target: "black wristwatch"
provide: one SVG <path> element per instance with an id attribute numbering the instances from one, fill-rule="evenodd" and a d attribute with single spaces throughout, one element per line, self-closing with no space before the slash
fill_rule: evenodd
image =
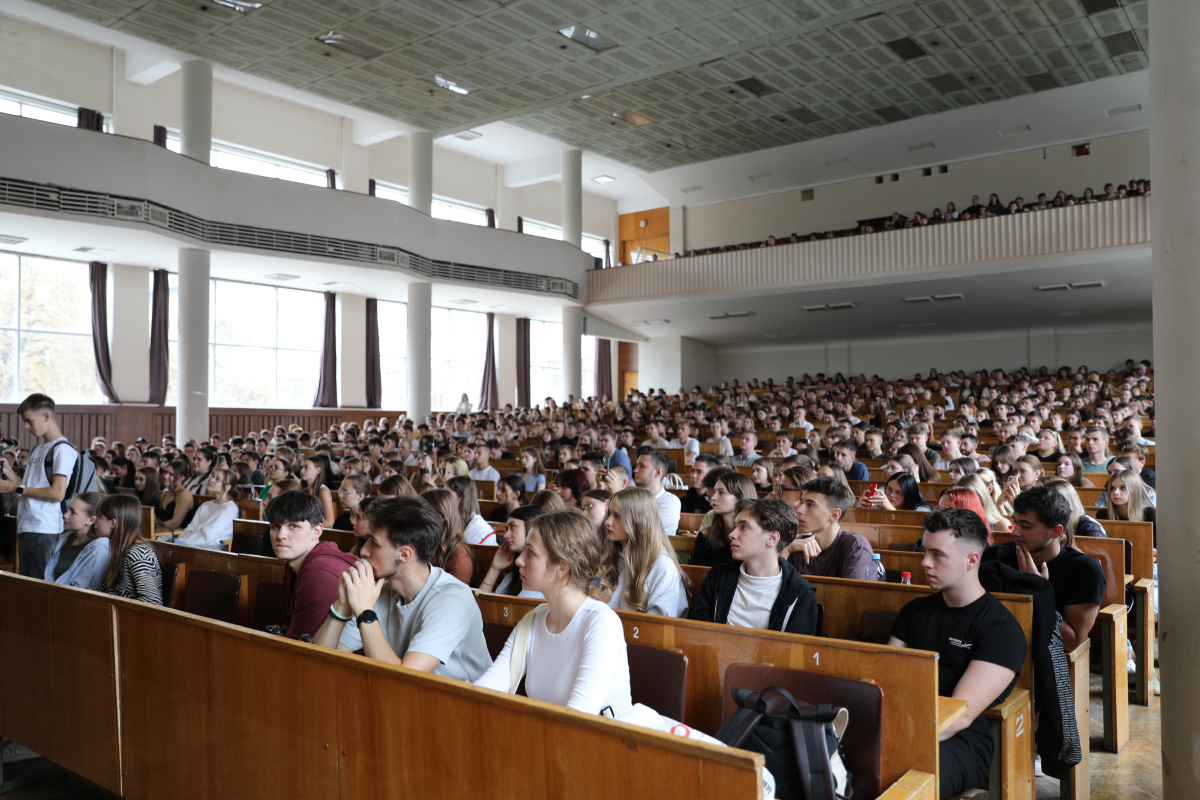
<path id="1" fill-rule="evenodd" d="M 22 485 L 16 488 L 16 494 L 19 496 L 23 496 L 25 487 Z"/>
<path id="2" fill-rule="evenodd" d="M 357 618 L 356 622 L 359 627 L 367 623 L 373 623 L 378 622 L 378 615 L 371 609 L 364 610 Z"/>

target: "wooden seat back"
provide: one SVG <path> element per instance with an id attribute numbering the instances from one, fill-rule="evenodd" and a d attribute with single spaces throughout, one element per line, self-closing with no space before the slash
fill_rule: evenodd
<path id="1" fill-rule="evenodd" d="M 629 643 L 627 648 L 630 677 L 631 698 L 634 703 L 642 703 L 664 716 L 674 720 L 683 720 L 686 712 L 688 659 L 680 649 L 664 649 Z"/>
<path id="2" fill-rule="evenodd" d="M 285 619 L 286 611 L 285 583 L 281 581 L 262 581 L 257 586 L 256 599 L 252 627 L 258 631 L 269 625 L 282 625 Z"/>
<path id="3" fill-rule="evenodd" d="M 699 532 L 701 523 L 706 514 L 696 513 L 681 513 L 678 530 L 692 532 Z"/>
<path id="4" fill-rule="evenodd" d="M 245 592 L 245 576 L 209 570 L 197 569 L 190 571 L 182 608 L 185 612 L 232 624 L 237 622 L 240 596 Z"/>
<path id="5" fill-rule="evenodd" d="M 243 590 L 239 598 L 237 624 L 248 626 L 252 623 L 252 616 L 255 605 L 257 586 L 261 581 L 282 581 L 286 563 L 279 559 L 247 554 L 234 554 L 177 544 L 155 541 L 150 544 L 161 562 L 171 562 L 181 564 L 186 571 L 187 581 L 194 570 L 208 570 L 228 573 L 244 577 Z"/>

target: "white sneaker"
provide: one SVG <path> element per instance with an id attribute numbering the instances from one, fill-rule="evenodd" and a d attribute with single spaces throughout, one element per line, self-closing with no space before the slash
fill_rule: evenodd
<path id="1" fill-rule="evenodd" d="M 12 763 L 41 757 L 36 753 L 13 741 L 8 741 L 4 743 L 2 759 L 3 763 Z"/>
<path id="2" fill-rule="evenodd" d="M 1034 762 L 1035 776 L 1041 777 L 1046 775 L 1045 774 L 1042 769 L 1041 760 L 1040 756 L 1035 756 L 1035 764 Z"/>

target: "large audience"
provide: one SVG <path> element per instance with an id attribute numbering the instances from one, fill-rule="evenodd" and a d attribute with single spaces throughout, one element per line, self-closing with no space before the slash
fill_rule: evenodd
<path id="1" fill-rule="evenodd" d="M 1035 201 L 1028 201 L 1021 195 L 1004 202 L 995 192 L 989 195 L 985 204 L 976 194 L 961 212 L 953 200 L 929 212 L 918 210 L 907 216 L 897 211 L 888 216 L 858 221 L 855 226 L 837 230 L 817 231 L 802 235 L 797 233 L 778 237 L 771 235 L 760 241 L 688 250 L 683 256 L 707 255 L 716 253 L 839 238 L 881 232 L 1017 214 L 1140 196 L 1149 196 L 1151 191 L 1150 179 L 1131 179 L 1128 184 L 1105 184 L 1102 193 L 1097 193 L 1089 186 L 1078 196 L 1059 190 L 1051 198 L 1045 193 L 1039 193 Z"/>
<path id="2" fill-rule="evenodd" d="M 821 374 L 644 392 L 479 411 L 465 406 L 420 420 L 385 417 L 308 432 L 296 424 L 200 441 L 93 442 L 81 454 L 61 436 L 51 398 L 33 394 L 18 409 L 38 447 L 5 449 L 0 492 L 18 521 L 21 572 L 46 580 L 163 605 L 160 562 L 142 533 L 142 508 L 153 508 L 157 533 L 178 544 L 223 551 L 242 512 L 260 502 L 270 529 L 261 553 L 286 561 L 287 618 L 272 632 L 509 692 L 522 675 L 527 695 L 590 713 L 635 720 L 622 624 L 614 609 L 807 635 L 818 633 L 819 611 L 808 575 L 874 581 L 886 578 L 867 538 L 841 525 L 857 509 L 924 511 L 925 578 L 936 592 L 909 603 L 896 620 L 889 645 L 938 651 L 945 661 L 940 691 L 971 702 L 942 740 L 942 797 L 953 796 L 984 781 L 991 760 L 991 731 L 980 712 L 1009 694 L 1024 661 L 1025 639 L 1011 614 L 983 588 L 980 580 L 1002 568 L 1041 577 L 1051 587 L 1060 625 L 1053 645 L 1071 651 L 1089 636 L 1106 585 L 1098 563 L 1073 547 L 1076 536 L 1104 536 L 1105 520 L 1155 521 L 1154 472 L 1148 468 L 1154 412 L 1151 364 L 1128 360 L 1124 370 L 1060 369 L 931 372 L 904 380 Z M 494 660 L 485 643 L 471 586 L 486 592 L 543 599 L 523 636 L 516 630 Z M 693 537 L 692 565 L 711 567 L 701 585 L 693 585 L 680 566 L 670 536 Z M 353 531 L 356 543 L 348 553 L 320 537 L 326 529 Z M 1103 487 L 1095 516 L 1084 513 L 1079 488 Z M 69 496 L 70 476 L 93 471 L 96 485 Z M 489 566 L 480 569 L 472 545 L 498 545 Z M 935 500 L 922 496 L 921 485 L 944 484 Z M 494 487 L 495 501 L 480 501 L 479 486 Z M 703 515 L 700 525 L 682 524 L 684 514 Z"/>

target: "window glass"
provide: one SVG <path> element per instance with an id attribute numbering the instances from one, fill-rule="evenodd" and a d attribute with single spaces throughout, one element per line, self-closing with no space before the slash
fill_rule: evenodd
<path id="1" fill-rule="evenodd" d="M 213 348 L 213 362 L 215 381 L 210 388 L 210 402 L 213 407 L 276 407 L 276 351 L 272 348 L 234 346 L 215 344 Z"/>
<path id="2" fill-rule="evenodd" d="M 276 346 L 276 288 L 271 286 L 214 281 L 212 290 L 214 294 L 215 334 L 212 341 L 217 344 L 253 345 L 271 347 Z"/>
<path id="3" fill-rule="evenodd" d="M 578 400 L 592 396 L 594 392 L 596 342 L 596 337 L 586 335 L 581 337 L 581 396 L 576 398 Z"/>
<path id="4" fill-rule="evenodd" d="M 325 301 L 323 295 L 316 292 L 278 288 L 278 347 L 283 348 L 316 351 L 320 351 L 323 343 L 325 318 Z"/>
<path id="5" fill-rule="evenodd" d="M 16 328 L 19 291 L 18 285 L 19 271 L 19 259 L 16 254 L 0 252 L 0 328 Z"/>
<path id="6" fill-rule="evenodd" d="M 224 169 L 321 187 L 326 187 L 328 181 L 325 169 L 314 165 L 306 164 L 271 154 L 257 152 L 224 142 L 214 142 L 210 152 L 210 162 L 212 166 Z M 167 149 L 175 153 L 181 153 L 181 144 L 179 134 L 173 131 L 168 131 Z"/>
<path id="7" fill-rule="evenodd" d="M 546 397 L 552 397 L 558 400 L 562 400 L 562 325 L 558 323 L 530 320 L 530 400 L 532 405 L 544 405 Z"/>
<path id="8" fill-rule="evenodd" d="M 462 394 L 466 393 L 473 408 L 477 408 L 482 380 L 487 329 L 487 314 L 434 307 L 431 311 L 431 406 L 434 411 L 453 411 L 458 405 Z"/>
<path id="9" fill-rule="evenodd" d="M 378 324 L 381 380 L 382 386 L 382 408 L 392 410 L 407 408 L 407 307 L 405 303 L 378 301 Z"/>
<path id="10" fill-rule="evenodd" d="M 91 296 L 88 264 L 84 263 L 26 256 L 21 256 L 21 288 L 20 328 L 91 335 Z"/>

